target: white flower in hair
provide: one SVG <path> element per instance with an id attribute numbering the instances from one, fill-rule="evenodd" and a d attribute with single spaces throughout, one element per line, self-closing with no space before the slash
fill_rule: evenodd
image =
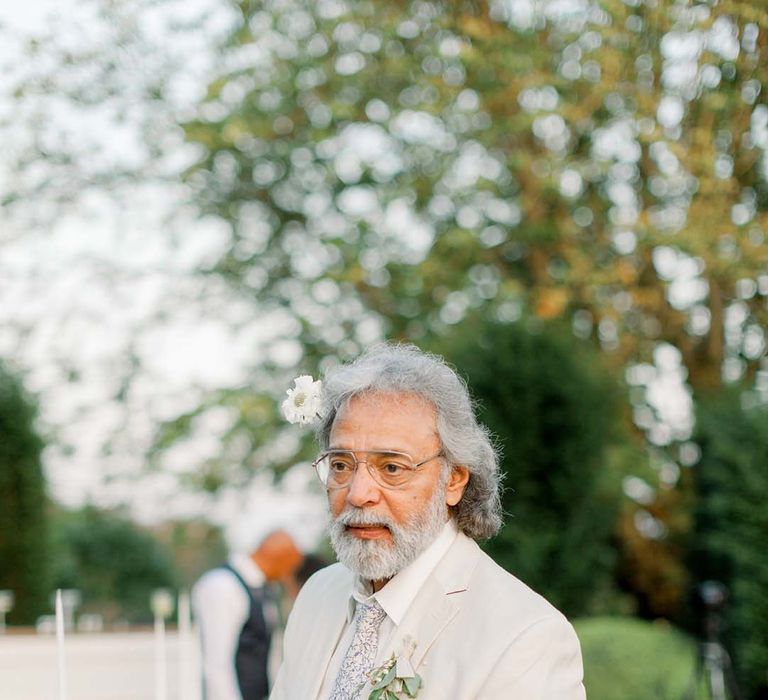
<path id="1" fill-rule="evenodd" d="M 283 413 L 288 421 L 295 424 L 311 424 L 318 418 L 321 405 L 322 382 L 318 380 L 314 381 L 311 375 L 303 375 L 295 378 L 293 388 L 287 389 L 288 398 L 284 400 L 281 406 Z"/>

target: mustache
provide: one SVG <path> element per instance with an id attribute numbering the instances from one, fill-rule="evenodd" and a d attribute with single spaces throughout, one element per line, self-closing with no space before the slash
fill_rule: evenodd
<path id="1" fill-rule="evenodd" d="M 396 524 L 389 518 L 369 511 L 365 509 L 349 509 L 341 513 L 335 520 L 335 524 L 342 526 L 384 526 L 391 530 Z"/>

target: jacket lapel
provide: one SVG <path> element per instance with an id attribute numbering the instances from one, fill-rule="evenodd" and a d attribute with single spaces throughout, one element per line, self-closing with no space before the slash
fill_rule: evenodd
<path id="1" fill-rule="evenodd" d="M 417 595 L 388 646 L 387 659 L 394 653 L 398 656 L 404 654 L 408 655 L 409 647 L 413 649 L 410 660 L 414 670 L 422 663 L 427 652 L 451 620 L 460 610 L 463 596 L 461 594 L 467 590 L 470 577 L 477 564 L 480 551 L 474 541 L 459 532 L 451 547 L 438 564 Z"/>
<path id="2" fill-rule="evenodd" d="M 332 655 L 338 644 L 347 621 L 351 580 L 351 574 L 342 579 L 342 583 L 330 591 L 324 591 L 325 598 L 317 609 L 312 626 L 311 639 L 305 639 L 306 643 L 303 648 L 303 658 L 301 664 L 300 676 L 297 680 L 296 697 L 307 698 L 317 698 L 321 690 Z"/>

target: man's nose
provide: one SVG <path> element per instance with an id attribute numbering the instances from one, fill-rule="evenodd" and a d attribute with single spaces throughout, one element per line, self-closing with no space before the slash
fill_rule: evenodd
<path id="1" fill-rule="evenodd" d="M 358 462 L 347 493 L 347 502 L 352 505 L 358 507 L 378 502 L 380 494 L 380 488 L 371 475 L 367 467 L 367 463 L 363 460 Z"/>

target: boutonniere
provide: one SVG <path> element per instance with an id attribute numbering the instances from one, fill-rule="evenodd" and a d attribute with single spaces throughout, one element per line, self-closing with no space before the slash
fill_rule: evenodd
<path id="1" fill-rule="evenodd" d="M 312 424 L 318 419 L 321 406 L 322 383 L 319 379 L 315 381 L 311 375 L 301 375 L 294 380 L 294 386 L 286 391 L 288 397 L 283 402 L 281 406 L 286 419 L 291 423 L 298 424 Z"/>
<path id="2" fill-rule="evenodd" d="M 423 684 L 421 676 L 415 672 L 409 660 L 416 646 L 416 641 L 409 637 L 404 642 L 406 648 L 403 655 L 399 656 L 393 654 L 382 666 L 372 669 L 368 674 L 372 689 L 366 700 L 399 700 L 404 697 L 415 699 Z"/>

